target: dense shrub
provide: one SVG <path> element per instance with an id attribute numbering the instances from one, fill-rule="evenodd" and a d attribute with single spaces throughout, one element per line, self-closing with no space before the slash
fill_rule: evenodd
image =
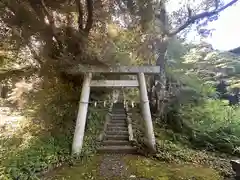
<path id="1" fill-rule="evenodd" d="M 188 135 L 190 141 L 192 145 L 210 150 L 216 150 L 232 154 L 240 154 L 239 148 L 240 146 L 240 119 L 239 121 L 240 113 L 240 107 L 228 107 L 225 103 L 218 100 L 206 100 L 200 104 L 196 105 L 192 104 L 186 104 L 181 106 L 178 111 L 177 117 L 182 123 L 184 128 L 182 132 Z"/>

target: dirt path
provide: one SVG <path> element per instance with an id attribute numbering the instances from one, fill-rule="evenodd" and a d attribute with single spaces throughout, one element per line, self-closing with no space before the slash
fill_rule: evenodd
<path id="1" fill-rule="evenodd" d="M 133 173 L 130 172 L 132 171 L 129 171 L 128 167 L 123 159 L 125 155 L 116 154 L 106 154 L 105 156 L 104 154 L 100 164 L 99 170 L 100 176 L 107 180 L 117 179 L 126 180 L 154 180 L 148 178 L 138 177 Z"/>
<path id="2" fill-rule="evenodd" d="M 125 177 L 125 178 L 129 177 L 129 173 L 127 171 L 126 166 L 122 158 L 123 155 L 112 155 L 108 154 L 110 155 L 103 155 L 103 157 L 100 164 L 99 170 L 100 176 L 105 177 L 107 179 L 111 179 L 115 177 Z"/>

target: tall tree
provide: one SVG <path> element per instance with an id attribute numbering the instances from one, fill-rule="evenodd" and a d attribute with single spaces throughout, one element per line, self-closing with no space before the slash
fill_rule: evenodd
<path id="1" fill-rule="evenodd" d="M 40 69 L 49 68 L 53 68 L 56 70 L 63 70 L 76 66 L 76 64 L 104 66 L 109 64 L 102 60 L 104 57 L 101 52 L 105 49 L 109 35 L 107 37 L 108 25 L 112 23 L 117 23 L 120 27 L 124 28 L 128 31 L 132 31 L 139 36 L 136 41 L 138 45 L 130 46 L 132 51 L 136 51 L 137 56 L 140 55 L 146 59 L 151 59 L 146 54 L 158 55 L 154 62 L 161 67 L 162 72 L 159 77 L 155 77 L 157 83 L 151 82 L 152 89 L 158 89 L 157 92 L 162 92 L 156 96 L 161 100 L 164 96 L 164 91 L 166 82 L 165 73 L 166 60 L 165 55 L 167 50 L 169 39 L 181 32 L 186 31 L 192 24 L 196 27 L 199 33 L 203 34 L 209 33 L 207 29 L 201 28 L 209 22 L 216 19 L 218 14 L 238 1 L 239 0 L 232 0 L 226 4 L 220 0 L 202 0 L 197 2 L 191 0 L 187 1 L 153 0 L 100 0 L 96 1 L 90 0 L 60 0 L 56 1 L 48 0 L 2 0 L 0 3 L 0 23 L 2 28 L 0 34 L 4 42 L 8 42 L 11 46 L 13 52 L 20 52 L 27 48 L 30 52 L 32 56 L 21 60 L 22 61 L 33 61 L 31 65 L 36 66 Z M 169 7 L 171 3 L 176 3 L 172 11 Z M 149 60 L 148 63 L 154 63 Z"/>
<path id="2" fill-rule="evenodd" d="M 130 21 L 132 22 L 136 22 L 140 24 L 144 33 L 150 34 L 150 38 L 148 38 L 145 42 L 148 46 L 145 45 L 145 47 L 149 47 L 157 57 L 155 61 L 157 66 L 158 64 L 161 68 L 161 74 L 155 77 L 155 81 L 150 80 L 150 86 L 152 87 L 150 90 L 150 97 L 151 99 L 154 95 L 157 100 L 156 110 L 159 110 L 161 101 L 163 101 L 166 96 L 165 90 L 166 80 L 166 72 L 165 74 L 166 66 L 166 54 L 169 40 L 174 36 L 185 31 L 186 33 L 189 29 L 189 28 L 194 26 L 200 35 L 206 36 L 210 33 L 209 29 L 205 28 L 208 23 L 209 22 L 217 19 L 220 12 L 231 6 L 239 0 L 232 0 L 227 3 L 223 3 L 226 1 L 216 0 L 202 0 L 197 2 L 192 0 L 181 2 L 183 1 L 173 1 L 161 0 L 143 1 L 135 0 L 123 1 L 125 0 L 120 1 L 118 0 L 117 2 L 120 7 L 119 9 L 125 9 L 136 16 L 130 16 L 139 21 Z M 172 9 L 168 7 L 172 4 Z"/>

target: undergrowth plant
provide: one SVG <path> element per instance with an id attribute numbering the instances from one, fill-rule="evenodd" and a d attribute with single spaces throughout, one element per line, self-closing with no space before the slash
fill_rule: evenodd
<path id="1" fill-rule="evenodd" d="M 199 148 L 214 151 L 218 151 L 234 155 L 240 155 L 239 146 L 240 148 L 240 122 L 239 118 L 240 114 L 240 108 L 236 106 L 234 107 L 229 106 L 226 102 L 216 98 L 216 93 L 215 89 L 211 84 L 207 84 L 205 79 L 198 75 L 197 74 L 193 75 L 195 71 L 188 73 L 185 71 L 184 66 L 180 63 L 182 69 L 177 67 L 169 69 L 168 73 L 173 76 L 174 79 L 177 79 L 182 86 L 179 88 L 178 95 L 177 93 L 174 100 L 168 107 L 168 113 L 166 122 L 168 127 L 172 129 L 175 133 L 179 133 L 188 138 L 188 144 L 195 148 Z M 191 91 L 187 90 L 191 88 Z"/>
<path id="2" fill-rule="evenodd" d="M 178 118 L 182 120 L 182 122 L 192 130 L 183 132 L 189 136 L 189 142 L 196 147 L 203 148 L 209 150 L 218 150 L 218 151 L 232 154 L 236 155 L 240 155 L 239 146 L 240 148 L 240 119 L 239 121 L 240 113 L 240 107 L 232 107 L 228 106 L 223 102 L 219 100 L 213 100 L 207 99 L 203 103 L 196 105 L 190 104 L 182 105 L 178 112 Z"/>
<path id="3" fill-rule="evenodd" d="M 51 82 L 53 83 L 48 83 L 48 87 L 45 87 L 27 95 L 27 102 L 23 113 L 26 123 L 20 131 L 15 132 L 12 137 L 7 136 L 7 134 L 0 137 L 1 146 L 0 155 L 1 159 L 0 164 L 0 179 L 18 179 L 25 180 L 39 179 L 44 173 L 49 171 L 64 164 L 73 163 L 76 159 L 71 156 L 71 147 L 75 124 L 79 100 L 79 90 L 70 84 Z M 90 106 L 86 126 L 86 131 L 84 139 L 84 144 L 81 157 L 90 155 L 95 152 L 96 146 L 96 139 L 101 130 L 101 126 L 104 120 L 104 112 L 98 112 L 92 107 Z"/>

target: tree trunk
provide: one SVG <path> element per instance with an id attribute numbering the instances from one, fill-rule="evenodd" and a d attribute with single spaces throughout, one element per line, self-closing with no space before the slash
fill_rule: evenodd
<path id="1" fill-rule="evenodd" d="M 157 10 L 155 13 L 156 20 L 155 21 L 155 30 L 158 35 L 156 39 L 155 40 L 154 46 L 155 54 L 157 54 L 157 56 L 156 65 L 160 66 L 161 71 L 160 74 L 154 76 L 154 85 L 152 88 L 152 95 L 151 95 L 156 101 L 154 110 L 155 109 L 158 115 L 162 115 L 162 111 L 160 106 L 163 104 L 166 93 L 165 94 L 166 84 L 166 60 L 165 55 L 167 51 L 168 43 L 168 36 L 164 33 L 167 32 L 168 26 L 167 16 L 165 8 L 165 1 L 161 1 L 157 6 Z"/>
<path id="2" fill-rule="evenodd" d="M 156 99 L 156 109 L 159 115 L 163 115 L 162 114 L 163 111 L 161 109 L 163 105 L 166 94 L 166 61 L 165 54 L 167 50 L 167 42 L 160 42 L 160 44 L 158 47 L 158 57 L 156 63 L 156 65 L 160 66 L 160 70 L 161 70 L 160 74 L 156 75 L 155 78 L 155 91 L 157 92 L 153 93 L 157 96 Z"/>

